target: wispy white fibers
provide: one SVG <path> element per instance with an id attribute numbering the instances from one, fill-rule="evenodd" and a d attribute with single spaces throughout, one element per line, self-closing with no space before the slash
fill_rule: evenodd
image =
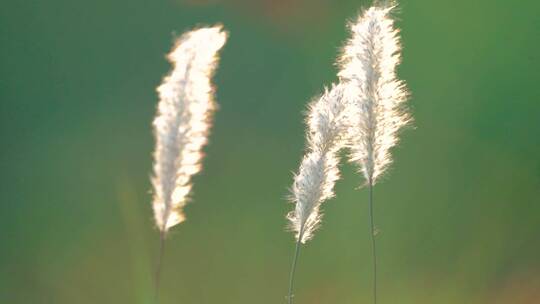
<path id="1" fill-rule="evenodd" d="M 290 274 L 288 300 L 289 304 L 293 304 L 293 289 L 296 266 L 301 244 L 312 238 L 315 231 L 321 221 L 320 205 L 334 195 L 333 189 L 335 183 L 339 178 L 338 160 L 337 153 L 344 145 L 344 141 L 348 124 L 346 105 L 343 98 L 343 89 L 341 85 L 333 85 L 331 90 L 325 90 L 324 94 L 309 104 L 307 122 L 307 146 L 306 153 L 302 161 L 298 172 L 295 176 L 291 191 L 291 200 L 295 205 L 295 209 L 288 214 L 291 228 L 296 234 L 296 248 Z"/>
<path id="2" fill-rule="evenodd" d="M 400 51 L 399 30 L 395 28 L 391 14 L 395 6 L 391 1 L 382 1 L 362 12 L 356 22 L 350 25 L 352 36 L 345 46 L 340 60 L 341 68 L 339 73 L 340 81 L 344 87 L 344 94 L 347 101 L 351 103 L 351 119 L 348 139 L 351 151 L 351 161 L 358 163 L 361 171 L 367 181 L 369 192 L 369 212 L 373 262 L 373 300 L 377 304 L 377 262 L 373 202 L 373 186 L 391 162 L 390 149 L 396 145 L 398 141 L 397 132 L 412 119 L 403 107 L 407 97 L 404 81 L 397 79 L 396 68 L 400 61 Z"/>
<path id="3" fill-rule="evenodd" d="M 351 161 L 358 163 L 364 176 L 369 184 L 374 184 L 392 161 L 389 150 L 398 143 L 397 134 L 400 128 L 407 124 L 410 120 L 409 114 L 404 111 L 403 103 L 407 100 L 407 92 L 404 83 L 396 77 L 396 68 L 400 61 L 400 47 L 399 30 L 394 27 L 394 21 L 391 14 L 396 5 L 390 4 L 381 4 L 372 7 L 362 12 L 357 21 L 350 25 L 352 36 L 345 46 L 340 60 L 341 68 L 339 73 L 340 81 L 344 85 L 346 98 L 354 104 L 350 131 Z"/>
<path id="4" fill-rule="evenodd" d="M 172 72 L 164 78 L 163 82 L 157 89 L 160 99 L 156 116 L 153 122 L 156 145 L 153 168 L 154 172 L 152 180 L 154 192 L 153 207 L 156 224 L 163 236 L 173 226 L 183 221 L 184 217 L 182 209 L 185 205 L 192 186 L 190 181 L 192 176 L 201 170 L 202 148 L 207 143 L 207 137 L 211 124 L 212 115 L 216 107 L 213 97 L 213 90 L 211 79 L 218 62 L 218 52 L 224 44 L 227 38 L 227 33 L 219 26 L 196 29 L 184 34 L 177 40 L 175 45 L 168 57 L 173 66 Z"/>
<path id="5" fill-rule="evenodd" d="M 303 243 L 311 238 L 320 221 L 321 216 L 320 211 L 320 204 L 334 195 L 333 190 L 335 182 L 339 179 L 339 172 L 338 167 L 339 161 L 336 154 L 344 145 L 344 135 L 347 124 L 346 113 L 346 106 L 343 99 L 343 89 L 341 85 L 334 85 L 330 90 L 326 90 L 324 94 L 309 105 L 307 124 L 307 151 L 301 163 L 298 174 L 294 176 L 294 181 L 291 191 L 291 199 L 295 204 L 295 209 L 289 213 L 290 226 L 296 233 L 296 239 Z"/>

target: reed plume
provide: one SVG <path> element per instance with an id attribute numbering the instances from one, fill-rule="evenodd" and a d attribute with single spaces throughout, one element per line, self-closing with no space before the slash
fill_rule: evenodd
<path id="1" fill-rule="evenodd" d="M 301 243 L 304 243 L 312 237 L 321 220 L 320 206 L 326 200 L 334 196 L 333 188 L 335 183 L 339 178 L 338 160 L 337 153 L 345 144 L 343 135 L 348 125 L 346 117 L 347 112 L 343 97 L 343 86 L 335 85 L 329 90 L 325 90 L 324 94 L 309 105 L 307 121 L 307 150 L 299 168 L 299 172 L 295 175 L 291 193 L 291 200 L 295 205 L 295 209 L 288 214 L 291 229 L 295 232 L 297 242 L 290 276 L 288 302 L 292 304 L 292 295 L 295 269 Z"/>
<path id="2" fill-rule="evenodd" d="M 227 37 L 226 32 L 221 31 L 221 25 L 210 28 L 203 28 L 187 32 L 178 39 L 168 58 L 174 67 L 171 73 L 165 77 L 163 82 L 157 89 L 160 98 L 157 114 L 153 122 L 156 145 L 154 156 L 154 174 L 152 181 L 154 192 L 153 207 L 156 224 L 159 230 L 165 233 L 172 227 L 182 222 L 185 218 L 182 210 L 185 205 L 192 186 L 190 181 L 192 176 L 201 170 L 202 148 L 207 143 L 207 137 L 211 124 L 211 117 L 216 107 L 213 97 L 213 90 L 210 80 L 218 62 L 217 52 L 224 44 Z"/>
<path id="3" fill-rule="evenodd" d="M 335 182 L 339 179 L 338 160 L 336 154 L 344 146 L 344 131 L 347 126 L 346 113 L 346 106 L 343 102 L 343 89 L 341 85 L 334 85 L 330 90 L 326 89 L 323 95 L 315 100 L 308 106 L 307 127 L 307 151 L 301 163 L 298 174 L 295 175 L 291 193 L 291 199 L 295 204 L 295 209 L 288 214 L 291 229 L 296 233 L 296 239 L 303 243 L 312 238 L 314 233 L 321 220 L 320 205 L 326 200 L 334 196 L 333 189 Z"/>
<path id="4" fill-rule="evenodd" d="M 346 99 L 352 104 L 351 125 L 349 129 L 350 161 L 358 164 L 361 172 L 365 178 L 369 189 L 369 205 L 370 225 L 373 255 L 373 292 L 374 302 L 377 303 L 377 267 L 373 210 L 373 186 L 392 161 L 390 151 L 398 142 L 397 132 L 412 119 L 404 108 L 404 103 L 407 99 L 408 95 L 403 81 L 397 79 L 396 68 L 400 61 L 400 47 L 399 30 L 395 28 L 391 14 L 395 7 L 392 1 L 379 3 L 363 11 L 356 22 L 350 25 L 352 36 L 343 49 L 343 53 L 340 59 L 341 69 L 338 75 L 343 86 Z"/>
<path id="5" fill-rule="evenodd" d="M 395 6 L 387 5 L 385 6 L 374 6 L 362 12 L 357 21 L 350 26 L 352 36 L 344 48 L 343 53 L 340 59 L 341 69 L 338 75 L 345 88 L 345 94 L 355 107 L 350 135 L 351 147 L 351 161 L 360 164 L 361 171 L 368 183 L 375 184 L 380 176 L 392 162 L 390 149 L 398 143 L 398 131 L 410 121 L 411 117 L 404 109 L 403 104 L 407 99 L 408 95 L 403 81 L 397 79 L 396 68 L 400 61 L 400 49 L 399 30 L 395 28 L 391 13 Z"/>
<path id="6" fill-rule="evenodd" d="M 160 98 L 156 116 L 153 122 L 156 145 L 154 156 L 152 184 L 154 189 L 153 208 L 155 221 L 160 233 L 161 244 L 156 277 L 157 286 L 159 281 L 159 272 L 164 241 L 166 234 L 170 228 L 184 221 L 183 209 L 187 201 L 192 187 L 191 180 L 192 176 L 201 170 L 202 148 L 207 142 L 208 133 L 211 126 L 211 119 L 216 106 L 213 97 L 211 78 L 216 68 L 219 59 L 217 53 L 223 46 L 227 38 L 227 34 L 220 25 L 192 30 L 183 34 L 176 42 L 168 57 L 173 66 L 171 73 L 165 77 L 162 83 L 157 89 Z"/>

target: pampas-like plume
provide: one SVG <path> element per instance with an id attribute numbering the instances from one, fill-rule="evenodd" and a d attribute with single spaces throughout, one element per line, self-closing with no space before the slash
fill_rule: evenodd
<path id="1" fill-rule="evenodd" d="M 408 95 L 403 82 L 396 77 L 396 68 L 400 61 L 400 52 L 399 31 L 394 26 L 394 22 L 390 14 L 395 7 L 390 0 L 389 4 L 378 4 L 362 12 L 357 21 L 350 26 L 352 36 L 344 48 L 341 60 L 340 82 L 344 85 L 345 96 L 352 105 L 351 126 L 349 130 L 349 142 L 351 150 L 351 161 L 359 164 L 362 173 L 367 181 L 369 189 L 369 211 L 373 264 L 373 300 L 377 304 L 377 266 L 373 201 L 373 186 L 391 162 L 390 149 L 398 143 L 397 132 L 411 120 L 410 115 L 403 108 Z"/>
<path id="2" fill-rule="evenodd" d="M 346 111 L 346 106 L 343 100 L 343 89 L 341 85 L 334 85 L 331 90 L 325 90 L 324 94 L 309 105 L 307 121 L 307 151 L 301 163 L 298 173 L 295 177 L 291 192 L 291 199 L 295 204 L 295 209 L 288 214 L 292 230 L 296 232 L 296 239 L 303 243 L 312 238 L 314 232 L 320 223 L 321 215 L 319 211 L 321 203 L 334 196 L 333 189 L 335 182 L 339 179 L 338 160 L 336 154 L 344 145 L 344 133 L 347 126 Z"/>
<path id="3" fill-rule="evenodd" d="M 152 181 L 154 190 L 153 207 L 156 225 L 163 235 L 171 228 L 184 220 L 183 209 L 191 189 L 191 177 L 201 170 L 202 148 L 207 143 L 207 137 L 211 124 L 210 120 L 216 106 L 213 100 L 213 89 L 210 81 L 218 61 L 217 53 L 224 44 L 227 38 L 227 33 L 219 25 L 214 27 L 196 29 L 182 35 L 177 41 L 168 58 L 174 67 L 171 73 L 165 77 L 162 84 L 157 88 L 160 98 L 157 114 L 153 123 L 156 142 L 156 149 L 154 155 L 154 174 Z"/>
<path id="4" fill-rule="evenodd" d="M 324 201 L 334 196 L 333 188 L 335 183 L 339 178 L 338 160 L 337 153 L 344 145 L 345 131 L 348 125 L 346 106 L 343 97 L 343 89 L 341 85 L 334 85 L 331 90 L 326 90 L 320 98 L 314 100 L 309 106 L 307 121 L 307 151 L 301 163 L 298 173 L 295 177 L 291 191 L 291 200 L 295 205 L 295 209 L 288 214 L 291 228 L 296 234 L 296 247 L 290 276 L 289 287 L 288 303 L 292 304 L 294 276 L 301 243 L 304 243 L 312 237 L 321 220 L 320 207 Z"/>
<path id="5" fill-rule="evenodd" d="M 208 134 L 211 124 L 210 120 L 216 107 L 213 97 L 213 89 L 211 83 L 211 78 L 217 65 L 218 59 L 217 53 L 223 46 L 228 36 L 220 24 L 216 26 L 197 29 L 184 34 L 177 40 L 174 48 L 168 55 L 168 59 L 174 66 L 172 72 L 164 78 L 163 82 L 157 89 L 160 99 L 156 116 L 153 122 L 156 145 L 153 168 L 154 172 L 152 182 L 154 191 L 153 206 L 155 221 L 160 233 L 160 248 L 156 270 L 156 303 L 159 295 L 159 281 L 165 236 L 170 228 L 182 222 L 185 218 L 182 210 L 186 203 L 191 189 L 191 177 L 201 170 L 202 148 L 206 144 Z"/>
<path id="6" fill-rule="evenodd" d="M 400 53 L 399 30 L 394 27 L 394 22 L 390 14 L 396 6 L 391 4 L 372 7 L 362 12 L 357 21 L 350 26 L 352 36 L 344 48 L 341 59 L 341 70 L 338 75 L 345 88 L 345 94 L 348 100 L 354 104 L 355 113 L 352 117 L 350 133 L 351 152 L 351 161 L 358 163 L 364 176 L 369 184 L 374 184 L 392 161 L 389 150 L 398 143 L 397 132 L 410 121 L 410 115 L 404 111 L 403 104 L 406 100 L 408 95 L 403 82 L 396 77 L 396 68 L 400 61 Z"/>

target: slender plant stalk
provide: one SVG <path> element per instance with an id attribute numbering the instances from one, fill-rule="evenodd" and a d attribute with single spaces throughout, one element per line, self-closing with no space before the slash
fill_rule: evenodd
<path id="1" fill-rule="evenodd" d="M 155 303 L 158 303 L 159 299 L 160 282 L 161 272 L 161 267 L 163 259 L 165 246 L 165 232 L 161 230 L 160 235 L 160 243 L 158 257 L 156 265 L 155 282 Z"/>
<path id="2" fill-rule="evenodd" d="M 377 302 L 377 263 L 375 233 L 374 217 L 373 206 L 373 184 L 370 180 L 368 187 L 369 187 L 369 212 L 370 224 L 370 228 L 372 247 L 372 253 L 373 273 L 373 296 L 374 304 L 378 303 Z"/>
<path id="3" fill-rule="evenodd" d="M 296 269 L 297 262 L 301 246 L 301 242 L 303 235 L 303 230 L 304 228 L 303 225 L 300 231 L 299 237 L 296 243 L 295 251 L 293 260 L 291 268 L 289 284 L 288 300 L 288 304 L 292 304 L 293 302 L 293 296 L 294 280 Z"/>

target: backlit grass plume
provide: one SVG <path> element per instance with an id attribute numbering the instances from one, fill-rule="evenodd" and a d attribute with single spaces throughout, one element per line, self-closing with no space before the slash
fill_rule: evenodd
<path id="1" fill-rule="evenodd" d="M 345 46 L 340 60 L 341 70 L 338 75 L 345 89 L 346 96 L 355 106 L 355 111 L 351 125 L 350 133 L 351 149 L 351 160 L 360 165 L 362 173 L 368 183 L 374 184 L 391 162 L 390 148 L 396 145 L 398 141 L 397 132 L 410 121 L 410 115 L 404 111 L 403 104 L 406 100 L 408 95 L 403 81 L 397 79 L 396 68 L 400 61 L 400 53 L 399 30 L 395 28 L 391 13 L 394 6 L 375 6 L 363 11 L 356 22 L 350 26 L 352 36 Z"/>
<path id="2" fill-rule="evenodd" d="M 191 177 L 201 170 L 202 148 L 207 143 L 207 137 L 211 124 L 210 120 L 216 107 L 213 97 L 213 89 L 210 81 L 218 61 L 217 53 L 226 41 L 227 35 L 218 25 L 214 27 L 197 29 L 186 33 L 178 39 L 168 58 L 174 67 L 171 73 L 165 77 L 163 82 L 157 89 L 160 98 L 157 114 L 153 123 L 156 142 L 156 149 L 154 155 L 154 174 L 152 181 L 154 192 L 153 207 L 156 224 L 160 231 L 164 233 L 185 219 L 182 210 L 188 198 L 191 188 Z"/>
<path id="3" fill-rule="evenodd" d="M 299 172 L 295 175 L 291 192 L 291 199 L 296 208 L 288 214 L 291 228 L 296 234 L 297 243 L 290 278 L 288 302 L 292 304 L 292 295 L 294 276 L 300 245 L 310 239 L 321 220 L 320 207 L 323 202 L 334 195 L 333 190 L 335 182 L 339 179 L 338 160 L 337 152 L 343 147 L 345 135 L 348 123 L 346 117 L 347 112 L 343 97 L 343 89 L 341 85 L 334 85 L 331 90 L 326 90 L 324 94 L 309 105 L 307 121 L 307 150 L 299 168 Z"/>
<path id="4" fill-rule="evenodd" d="M 343 147 L 347 123 L 345 105 L 343 101 L 343 88 L 339 85 L 334 85 L 331 90 L 327 89 L 323 95 L 315 100 L 309 105 L 307 121 L 307 151 L 301 163 L 298 174 L 294 178 L 291 194 L 291 199 L 295 204 L 295 209 L 288 214 L 291 228 L 296 234 L 296 239 L 303 243 L 312 238 L 314 232 L 318 226 L 321 216 L 319 208 L 322 202 L 334 196 L 333 190 L 335 182 L 339 179 L 337 152 Z"/>
<path id="5" fill-rule="evenodd" d="M 165 235 L 170 228 L 178 224 L 184 220 L 183 208 L 187 201 L 192 186 L 191 181 L 192 176 L 201 170 L 202 149 L 206 142 L 211 123 L 212 115 L 216 107 L 213 97 L 213 90 L 211 79 L 217 65 L 218 59 L 217 53 L 223 46 L 227 38 L 227 33 L 219 26 L 201 28 L 185 33 L 177 40 L 173 49 L 167 56 L 173 67 L 172 72 L 164 78 L 163 82 L 157 89 L 160 98 L 156 116 L 153 122 L 156 145 L 154 155 L 153 176 L 152 181 L 154 193 L 153 202 L 154 217 L 161 236 L 161 246 L 156 275 L 156 286 L 159 285 L 159 270 Z"/>
<path id="6" fill-rule="evenodd" d="M 409 114 L 405 112 L 404 105 L 408 95 L 403 82 L 397 78 L 396 68 L 400 61 L 400 51 L 399 30 L 394 27 L 394 22 L 391 15 L 395 5 L 390 2 L 380 3 L 362 12 L 356 22 L 350 25 L 352 36 L 345 46 L 340 60 L 341 70 L 338 74 L 343 85 L 346 97 L 352 104 L 351 127 L 349 131 L 349 141 L 351 152 L 350 160 L 358 164 L 369 188 L 369 204 L 370 222 L 373 256 L 373 293 L 375 304 L 377 300 L 377 269 L 374 224 L 373 217 L 373 186 L 391 162 L 390 149 L 398 143 L 398 131 L 411 120 Z"/>

